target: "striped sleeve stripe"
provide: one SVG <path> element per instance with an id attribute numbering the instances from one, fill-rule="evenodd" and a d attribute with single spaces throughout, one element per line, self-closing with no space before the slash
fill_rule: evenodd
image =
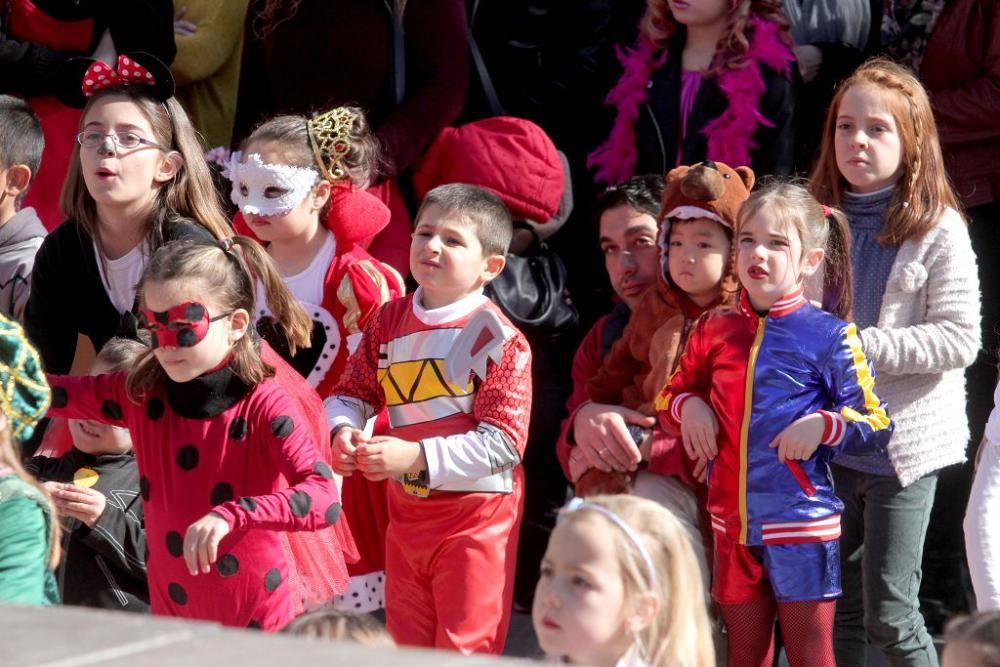
<path id="1" fill-rule="evenodd" d="M 670 406 L 671 417 L 675 420 L 676 423 L 680 424 L 681 420 L 681 410 L 684 402 L 693 396 L 695 394 L 689 393 L 681 393 L 676 396 L 671 403 Z"/>
<path id="2" fill-rule="evenodd" d="M 839 414 L 826 411 L 820 411 L 824 421 L 824 430 L 821 439 L 822 444 L 830 446 L 838 446 L 843 439 L 846 432 L 846 423 L 844 417 Z"/>
<path id="3" fill-rule="evenodd" d="M 810 521 L 797 521 L 789 522 L 769 523 L 763 524 L 763 531 L 774 530 L 780 530 L 802 528 L 817 527 L 840 526 L 841 514 L 835 514 L 820 520 Z"/>
<path id="4" fill-rule="evenodd" d="M 769 543 L 797 543 L 820 542 L 831 541 L 837 539 L 841 536 L 841 530 L 839 526 L 824 530 L 802 531 L 798 531 L 782 533 L 766 533 L 762 535 L 762 542 L 766 544 Z"/>
<path id="5" fill-rule="evenodd" d="M 839 538 L 841 534 L 840 514 L 819 521 L 803 522 L 790 522 L 763 524 L 762 529 L 762 539 L 763 543 L 778 542 L 784 543 L 828 541 Z"/>

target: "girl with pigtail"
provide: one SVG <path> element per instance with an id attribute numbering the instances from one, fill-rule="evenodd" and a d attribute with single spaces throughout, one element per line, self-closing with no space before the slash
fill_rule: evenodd
<path id="1" fill-rule="evenodd" d="M 712 593 L 728 630 L 729 666 L 765 667 L 772 664 L 775 615 L 779 622 L 791 666 L 834 666 L 832 632 L 836 598 L 840 593 L 838 541 L 843 507 L 831 484 L 830 459 L 842 452 L 868 457 L 884 451 L 893 427 L 874 389 L 874 376 L 850 318 L 852 299 L 849 229 L 845 215 L 822 206 L 802 186 L 778 183 L 753 192 L 740 211 L 736 232 L 736 267 L 743 288 L 734 307 L 708 312 L 696 323 L 678 369 L 661 392 L 656 404 L 661 420 L 680 429 L 689 456 L 709 460 L 708 507 L 714 540 Z M 823 267 L 821 309 L 811 304 L 804 295 L 805 283 Z"/>
<path id="2" fill-rule="evenodd" d="M 877 59 L 864 64 L 838 88 L 826 118 L 819 159 L 810 183 L 815 196 L 842 207 L 850 220 L 855 301 L 854 314 L 863 349 L 883 379 L 884 397 L 892 408 L 896 429 L 882 456 L 838 455 L 833 470 L 838 495 L 844 503 L 844 535 L 841 541 L 845 596 L 838 602 L 835 640 L 839 665 L 865 664 L 868 644 L 877 647 L 891 664 L 936 666 L 939 660 L 919 607 L 922 554 L 940 469 L 964 461 L 969 433 L 966 411 L 965 368 L 975 360 L 980 347 L 979 285 L 975 257 L 966 225 L 947 178 L 928 93 L 910 72 L 889 61 Z M 977 543 L 995 532 L 988 513 L 972 511 L 966 523 L 970 565 L 977 570 Z"/>
<path id="3" fill-rule="evenodd" d="M 67 220 L 48 235 L 37 253 L 31 280 L 32 289 L 24 315 L 26 333 L 39 350 L 47 372 L 68 373 L 74 366 L 79 337 L 86 338 L 96 351 L 115 335 L 135 338 L 135 287 L 150 257 L 162 244 L 179 239 L 211 240 L 231 235 L 202 153 L 199 139 L 185 111 L 173 96 L 174 82 L 166 66 L 147 53 L 122 54 L 113 67 L 99 61 L 80 61 L 79 88 L 71 101 L 83 108 L 59 204 Z M 78 356 L 76 368 L 88 368 L 90 360 Z"/>
<path id="4" fill-rule="evenodd" d="M 309 343 L 310 319 L 287 289 L 263 248 L 250 238 L 240 237 L 212 243 L 185 241 L 169 242 L 154 253 L 139 284 L 141 325 L 149 330 L 151 347 L 128 372 L 83 377 L 49 376 L 54 397 L 51 415 L 76 419 L 91 419 L 129 429 L 133 437 L 146 519 L 151 606 L 154 614 L 216 621 L 232 626 L 279 630 L 303 609 L 303 590 L 331 599 L 347 579 L 342 550 L 349 535 L 339 524 L 340 502 L 329 460 L 326 429 L 318 396 L 265 342 L 257 340 L 252 327 L 258 277 L 292 350 Z M 299 543 L 293 531 L 324 531 L 323 542 Z M 299 550 L 312 544 L 318 548 L 312 562 L 301 560 Z"/>

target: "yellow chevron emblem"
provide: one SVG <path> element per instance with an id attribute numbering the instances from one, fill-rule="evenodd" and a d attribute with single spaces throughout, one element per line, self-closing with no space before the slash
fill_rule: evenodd
<path id="1" fill-rule="evenodd" d="M 386 369 L 380 370 L 378 378 L 385 396 L 387 406 L 418 402 L 440 397 L 456 397 L 470 395 L 475 391 L 471 380 L 463 386 L 447 382 L 443 373 L 444 359 L 427 359 L 393 363 Z"/>

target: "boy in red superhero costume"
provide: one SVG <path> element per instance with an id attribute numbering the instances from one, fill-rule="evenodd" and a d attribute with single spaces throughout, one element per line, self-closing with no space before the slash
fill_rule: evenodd
<path id="1" fill-rule="evenodd" d="M 325 407 L 333 435 L 335 469 L 345 475 L 357 472 L 372 480 L 395 479 L 389 486 L 389 528 L 386 539 L 387 626 L 397 643 L 501 654 L 509 622 L 518 528 L 521 514 L 523 475 L 521 468 L 530 410 L 530 351 L 524 338 L 482 293 L 482 287 L 503 269 L 512 232 L 510 217 L 500 198 L 478 187 L 454 183 L 428 192 L 418 216 L 410 253 L 410 270 L 420 286 L 415 293 L 385 305 L 368 321 L 359 349 L 349 360 L 343 377 Z M 387 437 L 366 438 L 359 428 L 382 408 L 387 408 L 391 427 Z"/>

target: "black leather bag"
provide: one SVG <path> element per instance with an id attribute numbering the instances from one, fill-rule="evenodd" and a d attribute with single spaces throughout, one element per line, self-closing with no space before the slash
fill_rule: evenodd
<path id="1" fill-rule="evenodd" d="M 505 269 L 485 287 L 485 293 L 529 339 L 543 337 L 555 336 L 568 332 L 578 325 L 579 315 L 567 288 L 567 271 L 561 259 L 543 243 L 534 247 L 530 255 L 522 256 L 507 253 Z"/>

